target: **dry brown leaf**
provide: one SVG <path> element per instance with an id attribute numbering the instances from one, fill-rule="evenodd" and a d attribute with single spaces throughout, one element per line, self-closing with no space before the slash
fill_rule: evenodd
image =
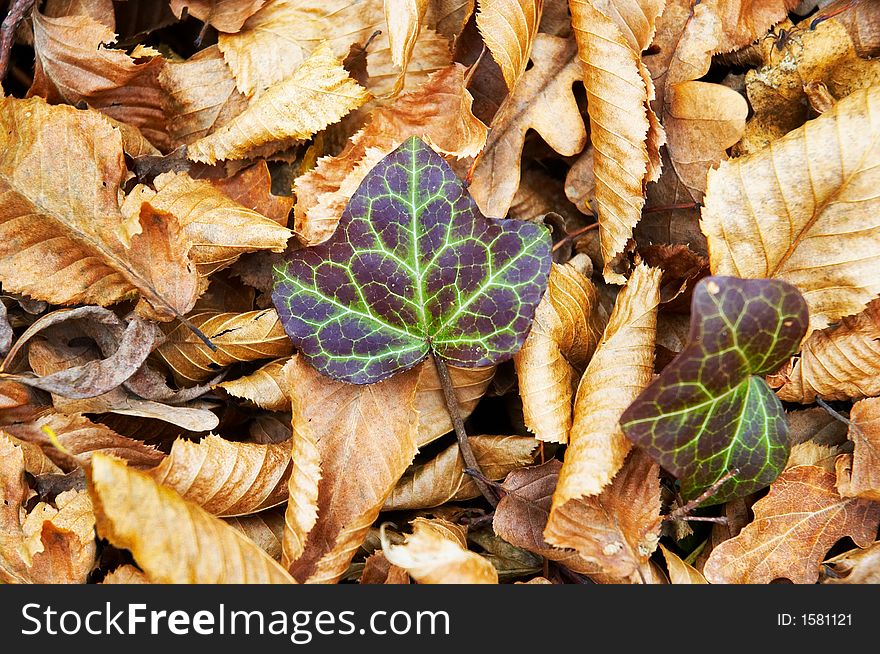
<path id="1" fill-rule="evenodd" d="M 293 207 L 294 200 L 291 196 L 277 195 L 272 194 L 272 181 L 268 166 L 264 160 L 227 178 L 216 180 L 210 180 L 212 184 L 236 202 L 270 219 L 283 227 L 287 226 L 289 214 Z"/>
<path id="2" fill-rule="evenodd" d="M 238 203 L 206 180 L 195 180 L 185 173 L 168 172 L 157 176 L 153 183 L 155 190 L 140 186 L 131 191 L 123 208 L 123 213 L 130 204 L 139 212 L 144 204 L 157 211 L 174 216 L 181 227 L 184 235 L 191 245 L 189 255 L 201 276 L 205 277 L 232 264 L 243 253 L 264 250 L 282 253 L 292 233 L 273 220 Z"/>
<path id="3" fill-rule="evenodd" d="M 880 540 L 863 549 L 851 550 L 823 562 L 823 578 L 819 581 L 826 584 L 880 584 Z"/>
<path id="4" fill-rule="evenodd" d="M 663 130 L 650 107 L 654 94 L 653 82 L 641 58 L 641 52 L 649 47 L 654 35 L 655 21 L 663 11 L 665 0 L 610 1 L 599 4 L 570 0 L 572 23 L 578 44 L 578 54 L 583 66 L 584 83 L 587 93 L 596 182 L 596 198 L 606 282 L 623 283 L 624 277 L 613 270 L 614 259 L 625 248 L 640 217 L 644 203 L 643 185 L 659 178 L 659 149 L 664 140 Z"/>
<path id="5" fill-rule="evenodd" d="M 850 422 L 848 437 L 854 444 L 854 454 L 838 457 L 836 466 L 837 474 L 837 489 L 843 497 L 858 497 L 880 502 L 880 398 L 869 398 L 855 403 L 850 411 Z"/>
<path id="6" fill-rule="evenodd" d="M 134 566 L 127 564 L 118 567 L 104 577 L 101 583 L 105 585 L 110 584 L 148 584 L 150 583 L 145 574 Z"/>
<path id="7" fill-rule="evenodd" d="M 449 38 L 455 38 L 461 33 L 474 11 L 477 0 L 429 0 L 425 22 L 436 29 L 440 33 Z"/>
<path id="8" fill-rule="evenodd" d="M 598 292 L 582 265 L 583 260 L 589 267 L 589 259 L 584 255 L 578 255 L 578 259 L 563 265 L 553 264 L 546 292 L 537 308 L 531 330 L 522 348 L 514 357 L 525 423 L 540 441 L 567 443 L 572 423 L 572 404 L 578 382 L 598 343 L 604 324 L 598 302 Z"/>
<path id="9" fill-rule="evenodd" d="M 219 516 L 234 516 L 252 514 L 281 504 L 287 500 L 287 483 L 291 468 L 289 442 L 263 445 L 253 443 L 228 441 L 212 434 L 198 442 L 181 439 L 175 441 L 167 458 L 147 473 L 156 482 L 175 490 L 186 500 L 198 505 L 210 513 Z"/>
<path id="10" fill-rule="evenodd" d="M 374 164 L 413 134 L 421 136 L 443 153 L 460 158 L 477 155 L 486 141 L 487 127 L 473 115 L 471 108 L 473 100 L 465 87 L 465 68 L 458 63 L 431 75 L 428 81 L 416 91 L 400 96 L 392 103 L 373 112 L 370 122 L 350 140 L 348 145 L 338 156 L 319 159 L 314 170 L 297 178 L 294 187 L 297 198 L 294 230 L 305 244 L 311 245 L 323 242 L 332 234 L 350 197 Z"/>
<path id="11" fill-rule="evenodd" d="M 703 575 L 692 566 L 688 564 L 675 554 L 661 544 L 659 546 L 666 561 L 671 583 L 679 585 L 704 584 L 708 583 Z"/>
<path id="12" fill-rule="evenodd" d="M 429 520 L 417 517 L 412 523 L 413 532 L 407 536 L 404 544 L 392 545 L 387 536 L 382 539 L 383 552 L 390 563 L 406 570 L 415 581 L 422 584 L 498 584 L 498 575 L 493 565 L 485 558 L 467 549 L 464 529 L 459 526 L 441 519 Z"/>
<path id="13" fill-rule="evenodd" d="M 116 546 L 129 551 L 152 583 L 292 583 L 290 576 L 267 554 L 239 532 L 193 503 L 185 501 L 173 490 L 157 484 L 147 474 L 127 468 L 124 464 L 99 453 L 92 460 L 89 489 L 95 505 L 98 534 Z"/>
<path id="14" fill-rule="evenodd" d="M 406 570 L 389 562 L 383 551 L 377 551 L 370 555 L 365 561 L 363 571 L 360 578 L 359 583 L 364 584 L 410 584 L 410 577 Z"/>
<path id="15" fill-rule="evenodd" d="M 57 496 L 53 506 L 44 502 L 37 503 L 28 513 L 23 506 L 31 494 L 25 480 L 25 455 L 23 449 L 4 434 L 0 433 L 0 538 L 0 583 L 84 583 L 94 563 L 96 550 L 94 536 L 94 516 L 88 494 L 83 492 L 65 491 Z"/>
<path id="16" fill-rule="evenodd" d="M 189 315 L 189 320 L 209 338 L 217 348 L 214 352 L 185 325 L 172 326 L 167 333 L 165 341 L 157 348 L 156 353 L 169 367 L 178 381 L 185 384 L 191 384 L 208 379 L 216 374 L 217 370 L 237 362 L 276 358 L 292 354 L 292 345 L 278 318 L 275 308 L 237 314 L 233 313 L 205 312 Z"/>
<path id="17" fill-rule="evenodd" d="M 18 292 L 56 304 L 97 304 L 105 306 L 139 294 L 153 309 L 144 311 L 166 319 L 187 312 L 196 301 L 197 280 L 195 271 L 186 256 L 187 246 L 173 216 L 141 215 L 126 223 L 120 211 L 118 193 L 126 174 L 121 135 L 101 114 L 62 106 L 49 106 L 42 99 L 19 100 L 8 98 L 0 100 L 0 277 L 7 292 Z"/>
<path id="18" fill-rule="evenodd" d="M 143 60 L 133 58 L 124 52 L 106 46 L 117 40 L 113 30 L 86 15 L 52 18 L 33 12 L 35 63 L 34 82 L 28 94 L 40 96 L 53 103 L 65 103 L 73 105 L 83 102 L 122 122 L 137 126 L 150 142 L 161 149 L 170 145 L 166 130 L 165 108 L 166 96 L 157 79 L 164 65 L 163 57 L 151 56 Z"/>
<path id="19" fill-rule="evenodd" d="M 225 518 L 225 522 L 241 532 L 268 554 L 276 561 L 280 561 L 282 554 L 282 543 L 284 527 L 284 511 L 279 509 L 265 511 L 251 515 Z"/>
<path id="20" fill-rule="evenodd" d="M 857 399 L 880 395 L 880 300 L 869 303 L 864 311 L 858 315 L 845 317 L 836 326 L 813 332 L 803 344 L 800 353 L 775 374 L 768 376 L 768 383 L 775 388 L 780 399 L 805 404 L 813 403 L 817 396 L 827 400 Z"/>
<path id="21" fill-rule="evenodd" d="M 531 54 L 533 67 L 522 75 L 516 87 L 493 119 L 488 139 L 478 161 L 469 190 L 483 213 L 488 216 L 506 217 L 520 183 L 521 157 L 527 131 L 534 128 L 556 152 L 566 156 L 574 156 L 583 149 L 587 141 L 586 129 L 572 87 L 575 82 L 582 81 L 584 73 L 577 59 L 577 47 L 573 40 L 540 34 L 535 39 Z"/>
<path id="22" fill-rule="evenodd" d="M 856 91 L 821 116 L 777 141 L 772 148 L 727 162 L 710 172 L 701 225 L 709 243 L 712 274 L 782 279 L 799 287 L 810 309 L 811 328 L 821 328 L 840 317 L 861 312 L 880 291 L 880 278 L 876 242 L 880 229 L 870 218 L 879 211 L 880 197 L 868 191 L 880 182 L 880 148 L 875 147 L 880 135 L 880 85 L 865 91 Z"/>
<path id="23" fill-rule="evenodd" d="M 384 504 L 382 511 L 431 508 L 453 501 L 461 501 L 479 497 L 480 492 L 472 478 L 463 471 L 465 467 L 459 452 L 458 444 L 454 443 L 428 462 L 411 467 L 398 482 Z M 469 441 L 484 476 L 492 480 L 503 480 L 511 471 L 533 463 L 538 443 L 533 438 L 520 436 L 470 436 Z"/>
<path id="24" fill-rule="evenodd" d="M 768 583 L 778 578 L 786 578 L 795 583 L 816 583 L 825 553 L 840 539 L 848 535 L 859 547 L 867 547 L 874 539 L 880 519 L 880 504 L 863 499 L 843 498 L 835 491 L 835 475 L 813 466 L 800 466 L 785 470 L 771 486 L 769 494 L 753 505 L 754 520 L 736 536 L 714 547 L 702 571 L 709 583 Z"/>
<path id="25" fill-rule="evenodd" d="M 423 23 L 429 0 L 384 0 L 384 11 L 385 19 L 388 30 L 388 38 L 391 54 L 391 60 L 394 66 L 400 70 L 400 77 L 397 89 L 401 88 Z"/>
<path id="26" fill-rule="evenodd" d="M 722 35 L 715 48 L 715 52 L 727 52 L 747 45 L 766 33 L 770 27 L 785 19 L 789 11 L 798 6 L 802 0 L 707 0 L 706 7 L 718 16 L 722 25 Z"/>
<path id="27" fill-rule="evenodd" d="M 221 32 L 233 33 L 239 31 L 247 19 L 259 10 L 269 0 L 224 0 L 220 3 L 216 0 L 170 0 L 170 7 L 177 18 L 182 18 L 184 10 L 190 15 L 212 26 Z"/>
<path id="28" fill-rule="evenodd" d="M 661 270 L 641 265 L 634 270 L 630 279 L 618 296 L 601 340 L 580 381 L 575 398 L 573 423 L 558 486 L 554 496 L 550 524 L 554 522 L 553 512 L 572 499 L 599 494 L 619 470 L 632 446 L 619 427 L 620 416 L 652 379 L 657 310 Z"/>
<path id="29" fill-rule="evenodd" d="M 13 429 L 8 427 L 0 433 L 14 445 L 20 448 L 22 453 L 24 470 L 31 475 L 35 477 L 42 475 L 53 475 L 62 474 L 61 469 L 47 456 L 39 445 L 16 437 Z"/>
<path id="30" fill-rule="evenodd" d="M 377 98 L 372 106 L 386 104 L 397 93 L 409 93 L 422 86 L 433 73 L 450 65 L 453 60 L 449 42 L 445 37 L 428 28 L 422 28 L 416 40 L 404 76 L 399 68 L 395 66 L 392 60 L 393 52 L 387 36 L 380 35 L 372 42 L 366 54 L 367 62 L 367 79 L 365 83 L 366 88 Z M 372 107 L 368 105 L 360 110 L 362 114 Z"/>
<path id="31" fill-rule="evenodd" d="M 544 0 L 480 0 L 476 23 L 489 51 L 499 66 L 509 89 L 513 90 L 526 70 L 542 16 Z"/>
<path id="32" fill-rule="evenodd" d="M 350 77 L 328 45 L 322 45 L 315 50 L 290 76 L 268 88 L 249 103 L 248 107 L 221 127 L 188 146 L 187 153 L 191 161 L 213 163 L 218 160 L 247 158 L 254 149 L 269 145 L 282 149 L 296 140 L 309 138 L 322 129 L 336 122 L 352 110 L 364 104 L 370 95 Z"/>
<path id="33" fill-rule="evenodd" d="M 260 407 L 272 411 L 285 411 L 291 408 L 290 398 L 283 383 L 282 370 L 288 359 L 278 359 L 267 364 L 250 374 L 237 379 L 223 382 L 217 385 L 231 395 L 248 400 Z"/>
<path id="34" fill-rule="evenodd" d="M 547 542 L 557 547 L 574 549 L 584 560 L 596 562 L 602 572 L 616 578 L 631 578 L 645 568 L 651 554 L 657 546 L 660 535 L 661 516 L 659 466 L 640 450 L 633 450 L 610 484 L 600 494 L 566 501 L 557 505 L 556 494 L 544 534 Z M 562 482 L 565 468 L 564 464 L 559 478 Z"/>
<path id="35" fill-rule="evenodd" d="M 292 402 L 293 426 L 292 451 L 293 469 L 291 473 L 287 523 L 284 540 L 284 559 L 295 579 L 312 583 L 335 583 L 345 573 L 351 560 L 395 485 L 412 461 L 417 449 L 418 414 L 414 406 L 419 371 L 407 371 L 380 383 L 363 386 L 347 384 L 322 376 L 297 356 L 287 366 L 288 391 Z"/>
<path id="36" fill-rule="evenodd" d="M 801 465 L 809 465 L 818 467 L 829 472 L 835 472 L 835 462 L 840 452 L 840 448 L 836 446 L 819 444 L 811 440 L 792 445 L 788 460 L 785 467 L 789 468 Z M 840 477 L 837 482 L 840 483 Z"/>

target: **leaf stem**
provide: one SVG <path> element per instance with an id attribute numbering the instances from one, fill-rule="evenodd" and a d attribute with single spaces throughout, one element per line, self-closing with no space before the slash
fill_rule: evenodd
<path id="1" fill-rule="evenodd" d="M 494 490 L 484 481 L 485 477 L 470 445 L 467 433 L 460 413 L 453 383 L 446 363 L 432 351 L 432 355 L 441 385 L 445 401 L 457 438 L 460 452 L 465 464 L 465 472 L 471 476 L 483 496 L 494 508 L 498 504 L 498 498 Z"/>

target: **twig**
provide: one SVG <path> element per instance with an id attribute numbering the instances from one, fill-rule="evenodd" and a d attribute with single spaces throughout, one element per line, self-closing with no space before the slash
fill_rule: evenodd
<path id="1" fill-rule="evenodd" d="M 14 40 L 15 32 L 18 26 L 31 11 L 35 3 L 35 0 L 13 0 L 10 6 L 7 14 L 0 25 L 0 83 L 5 77 L 8 69 L 11 51 Z"/>
<path id="2" fill-rule="evenodd" d="M 739 469 L 733 469 L 717 480 L 708 488 L 696 498 L 672 511 L 663 518 L 664 521 L 685 519 L 688 514 L 695 509 L 704 501 L 710 497 L 727 481 L 739 473 Z M 714 520 L 702 520 L 709 522 L 717 522 Z M 695 518 L 686 518 L 692 520 Z"/>
<path id="3" fill-rule="evenodd" d="M 446 404 L 457 438 L 460 452 L 465 464 L 465 472 L 471 476 L 481 493 L 494 508 L 498 502 L 498 498 L 493 489 L 486 483 L 486 479 L 470 445 L 463 421 L 461 417 L 453 383 L 448 368 L 443 360 L 434 353 L 433 358 L 437 370 Z"/>
<path id="4" fill-rule="evenodd" d="M 861 428 L 851 420 L 834 409 L 822 399 L 820 397 L 816 397 L 816 403 L 834 418 L 839 421 L 847 425 L 851 430 L 859 435 L 863 435 Z"/>
<path id="5" fill-rule="evenodd" d="M 566 243 L 579 237 L 586 233 L 599 227 L 599 223 L 596 222 L 567 234 L 555 244 L 553 244 L 552 251 L 556 251 Z"/>

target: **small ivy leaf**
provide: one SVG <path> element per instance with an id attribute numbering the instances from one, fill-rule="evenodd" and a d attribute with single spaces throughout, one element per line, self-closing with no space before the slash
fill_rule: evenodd
<path id="1" fill-rule="evenodd" d="M 497 220 L 484 217 L 446 161 L 418 138 L 412 137 L 378 163 L 365 177 L 349 202 L 332 237 L 324 243 L 292 252 L 286 262 L 275 270 L 276 282 L 272 296 L 283 324 L 294 344 L 317 370 L 339 380 L 359 384 L 377 382 L 421 362 L 431 351 L 454 365 L 465 367 L 489 366 L 509 358 L 521 347 L 547 283 L 551 261 L 549 231 L 541 225 L 513 220 Z"/>
<path id="2" fill-rule="evenodd" d="M 761 376 L 775 370 L 797 350 L 808 326 L 808 311 L 804 299 L 794 287 L 782 281 L 714 276 L 700 282 L 693 293 L 690 333 L 685 348 L 622 414 L 621 425 L 628 438 L 644 449 L 667 470 L 680 478 L 682 495 L 687 499 L 696 498 L 733 469 L 739 472 L 723 483 L 703 505 L 721 503 L 768 486 L 784 468 L 789 452 L 788 430 L 782 405 Z"/>

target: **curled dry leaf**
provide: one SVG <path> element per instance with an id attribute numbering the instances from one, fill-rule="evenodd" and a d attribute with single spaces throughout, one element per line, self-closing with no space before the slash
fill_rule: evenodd
<path id="1" fill-rule="evenodd" d="M 101 583 L 105 585 L 109 584 L 113 585 L 122 584 L 150 584 L 149 580 L 143 572 L 134 566 L 129 564 L 125 564 L 115 569 L 104 577 Z"/>
<path id="2" fill-rule="evenodd" d="M 225 381 L 217 385 L 231 395 L 248 400 L 260 407 L 272 411 L 285 411 L 291 408 L 290 398 L 286 391 L 286 386 L 283 381 L 283 369 L 288 359 L 277 359 L 266 364 L 252 373 L 234 380 Z"/>
<path id="3" fill-rule="evenodd" d="M 855 403 L 850 412 L 850 422 L 848 437 L 854 444 L 853 456 L 841 456 L 836 460 L 837 480 L 837 489 L 843 497 L 858 497 L 880 502 L 880 398 L 868 398 Z"/>
<path id="4" fill-rule="evenodd" d="M 393 103 L 375 110 L 366 126 L 352 137 L 346 147 L 338 156 L 321 158 L 313 170 L 297 178 L 293 187 L 297 197 L 294 231 L 307 246 L 321 243 L 332 235 L 349 199 L 375 164 L 414 134 L 422 136 L 437 150 L 459 158 L 474 156 L 481 150 L 486 140 L 487 128 L 471 112 L 473 99 L 465 87 L 465 68 L 459 64 L 454 64 L 431 75 L 426 83 L 417 90 L 398 97 Z"/>
<path id="5" fill-rule="evenodd" d="M 461 501 L 479 497 L 480 492 L 472 478 L 463 471 L 465 467 L 459 451 L 458 443 L 454 443 L 428 462 L 410 468 L 398 482 L 384 504 L 382 511 L 431 508 L 453 501 Z M 469 436 L 469 441 L 484 476 L 492 480 L 504 479 L 511 471 L 534 462 L 537 443 L 534 438 L 518 436 Z"/>
<path id="6" fill-rule="evenodd" d="M 417 370 L 407 371 L 380 383 L 363 386 L 342 383 L 320 375 L 300 357 L 296 355 L 287 366 L 287 380 L 293 413 L 292 468 L 284 540 L 284 560 L 295 579 L 312 583 L 334 583 L 345 573 L 351 560 L 395 485 L 412 461 L 417 451 L 418 414 L 414 406 L 419 374 Z"/>
<path id="7" fill-rule="evenodd" d="M 837 326 L 813 332 L 802 345 L 800 353 L 775 374 L 768 376 L 768 382 L 773 388 L 778 387 L 777 394 L 780 399 L 804 404 L 813 403 L 818 396 L 826 400 L 858 399 L 880 395 L 880 300 L 869 303 L 864 311 L 854 316 L 844 317 Z"/>
<path id="8" fill-rule="evenodd" d="M 40 99 L 18 100 L 7 97 L 0 102 L 0 279 L 7 291 L 22 293 L 56 304 L 88 303 L 106 306 L 139 294 L 152 308 L 147 313 L 166 319 L 187 312 L 196 300 L 197 276 L 186 255 L 188 247 L 174 217 L 143 213 L 126 223 L 119 209 L 118 194 L 126 173 L 120 132 L 98 113 L 65 106 L 50 106 Z"/>
<path id="9" fill-rule="evenodd" d="M 392 545 L 387 537 L 383 535 L 382 548 L 386 558 L 392 564 L 406 570 L 415 581 L 424 584 L 498 584 L 498 575 L 493 565 L 486 559 L 467 549 L 464 530 L 459 526 L 441 519 L 429 520 L 417 517 L 412 523 L 413 533 L 407 536 L 404 544 Z"/>
<path id="10" fill-rule="evenodd" d="M 842 498 L 834 488 L 835 478 L 833 474 L 813 466 L 798 466 L 784 471 L 771 486 L 769 494 L 753 505 L 754 520 L 736 536 L 714 547 L 702 571 L 709 583 L 768 583 L 778 578 L 787 578 L 795 583 L 815 583 L 818 578 L 822 560 L 827 552 L 839 539 L 848 536 L 860 547 L 866 547 L 873 541 L 880 523 L 880 504 L 863 499 Z"/>
<path id="11" fill-rule="evenodd" d="M 583 149 L 587 141 L 586 129 L 572 87 L 574 83 L 582 80 L 584 74 L 577 59 L 577 47 L 573 40 L 539 34 L 534 40 L 531 56 L 533 67 L 522 74 L 518 84 L 494 118 L 486 145 L 479 157 L 469 191 L 485 215 L 503 217 L 507 215 L 520 183 L 521 157 L 527 131 L 534 128 L 556 152 L 566 156 L 574 156 Z"/>
<path id="12" fill-rule="evenodd" d="M 264 511 L 257 514 L 225 518 L 225 522 L 241 532 L 268 554 L 276 561 L 280 561 L 282 554 L 282 543 L 284 527 L 284 510 L 277 509 Z"/>
<path id="13" fill-rule="evenodd" d="M 0 528 L 0 583 L 84 583 L 94 563 L 96 549 L 94 538 L 94 517 L 88 493 L 68 491 L 57 495 L 54 506 L 41 501 L 28 512 L 23 508 L 31 493 L 25 481 L 25 455 L 23 449 L 4 434 L 0 433 Z"/>
<path id="14" fill-rule="evenodd" d="M 720 18 L 722 26 L 721 37 L 714 52 L 727 52 L 747 45 L 766 32 L 771 27 L 786 18 L 788 13 L 799 5 L 802 0 L 708 0 L 707 7 Z"/>
<path id="15" fill-rule="evenodd" d="M 703 575 L 697 570 L 661 544 L 660 548 L 666 561 L 670 582 L 679 585 L 704 584 L 708 583 Z"/>
<path id="16" fill-rule="evenodd" d="M 410 577 L 406 570 L 390 563 L 382 551 L 377 551 L 370 555 L 365 561 L 363 571 L 360 578 L 359 583 L 364 584 L 410 584 Z"/>
<path id="17" fill-rule="evenodd" d="M 137 564 L 153 583 L 292 583 L 290 576 L 267 554 L 238 531 L 196 505 L 181 498 L 176 492 L 157 483 L 146 474 L 127 468 L 124 464 L 99 453 L 92 460 L 89 488 L 95 507 L 98 533 L 117 547 L 130 550 Z"/>
<path id="18" fill-rule="evenodd" d="M 863 549 L 854 549 L 834 557 L 823 562 L 823 578 L 819 581 L 826 584 L 875 584 L 880 583 L 880 540 Z"/>
<path id="19" fill-rule="evenodd" d="M 639 54 L 650 46 L 654 35 L 655 21 L 663 11 L 665 0 L 612 1 L 599 5 L 581 0 L 571 0 L 572 24 L 578 44 L 578 54 L 583 66 L 584 82 L 587 93 L 596 182 L 596 194 L 605 280 L 614 283 L 623 283 L 624 277 L 613 270 L 614 258 L 624 250 L 641 215 L 644 183 L 659 178 L 659 149 L 665 139 L 663 129 L 650 107 L 654 94 L 653 82 Z"/>
<path id="20" fill-rule="evenodd" d="M 298 140 L 308 138 L 329 125 L 335 123 L 352 110 L 364 104 L 369 98 L 368 92 L 351 79 L 342 64 L 327 45 L 321 45 L 288 77 L 267 89 L 249 103 L 248 107 L 220 128 L 188 146 L 187 152 L 190 160 L 214 164 L 218 160 L 247 158 L 253 150 L 269 144 L 278 144 L 277 150 Z"/>
<path id="21" fill-rule="evenodd" d="M 190 15 L 212 26 L 221 32 L 235 33 L 241 29 L 247 19 L 259 10 L 269 0 L 225 0 L 221 3 L 214 0 L 170 0 L 170 6 L 172 11 L 178 18 L 182 18 L 184 10 Z"/>
<path id="22" fill-rule="evenodd" d="M 188 318 L 218 347 L 214 352 L 185 325 L 178 325 L 170 329 L 164 342 L 157 348 L 156 353 L 169 367 L 177 380 L 185 384 L 191 384 L 213 377 L 219 369 L 236 362 L 275 358 L 288 355 L 292 352 L 292 346 L 273 308 L 239 314 L 210 312 L 193 314 Z"/>
<path id="23" fill-rule="evenodd" d="M 525 71 L 538 30 L 543 10 L 544 0 L 480 0 L 476 23 L 488 49 L 500 67 L 508 88 L 513 90 Z"/>
<path id="24" fill-rule="evenodd" d="M 443 36 L 428 28 L 422 28 L 413 47 L 413 51 L 404 74 L 392 61 L 393 51 L 384 32 L 376 37 L 365 54 L 367 66 L 366 74 L 368 78 L 364 83 L 368 91 L 375 96 L 374 106 L 380 106 L 387 103 L 398 93 L 406 93 L 416 90 L 424 84 L 430 75 L 450 65 L 453 59 L 449 41 Z M 360 112 L 370 109 L 369 105 Z"/>
<path id="25" fill-rule="evenodd" d="M 573 423 L 569 436 L 569 444 L 553 501 L 554 511 L 570 500 L 598 494 L 614 478 L 632 446 L 619 426 L 620 417 L 652 379 L 657 309 L 661 270 L 639 265 L 618 296 L 601 340 L 580 381 L 575 398 Z M 555 520 L 551 511 L 550 525 Z"/>
<path id="26" fill-rule="evenodd" d="M 386 24 L 388 28 L 388 38 L 392 64 L 401 71 L 399 83 L 402 85 L 419 33 L 422 28 L 424 18 L 428 4 L 428 0 L 384 0 L 384 11 Z"/>
<path id="27" fill-rule="evenodd" d="M 199 442 L 179 439 L 174 442 L 170 454 L 155 468 L 148 471 L 149 476 L 158 483 L 175 490 L 186 500 L 198 505 L 210 513 L 220 516 L 234 516 L 251 514 L 282 504 L 287 498 L 287 483 L 291 468 L 289 443 L 263 444 L 229 441 L 212 434 Z"/>
<path id="28" fill-rule="evenodd" d="M 567 443 L 572 423 L 572 404 L 577 384 L 598 343 L 603 325 L 596 286 L 577 267 L 585 260 L 589 267 L 589 261 L 584 254 L 567 264 L 552 266 L 547 290 L 537 309 L 531 330 L 521 350 L 514 356 L 525 423 L 540 441 Z"/>
<path id="29" fill-rule="evenodd" d="M 799 288 L 808 303 L 812 328 L 821 328 L 842 317 L 860 312 L 880 291 L 880 268 L 875 243 L 880 227 L 874 227 L 870 217 L 876 213 L 880 198 L 863 191 L 876 185 L 880 174 L 880 150 L 873 145 L 880 136 L 880 85 L 853 93 L 828 112 L 792 132 L 761 152 L 722 163 L 719 168 L 710 172 L 701 225 L 709 244 L 711 269 L 714 274 L 783 279 Z M 832 238 L 836 246 L 827 247 Z"/>

